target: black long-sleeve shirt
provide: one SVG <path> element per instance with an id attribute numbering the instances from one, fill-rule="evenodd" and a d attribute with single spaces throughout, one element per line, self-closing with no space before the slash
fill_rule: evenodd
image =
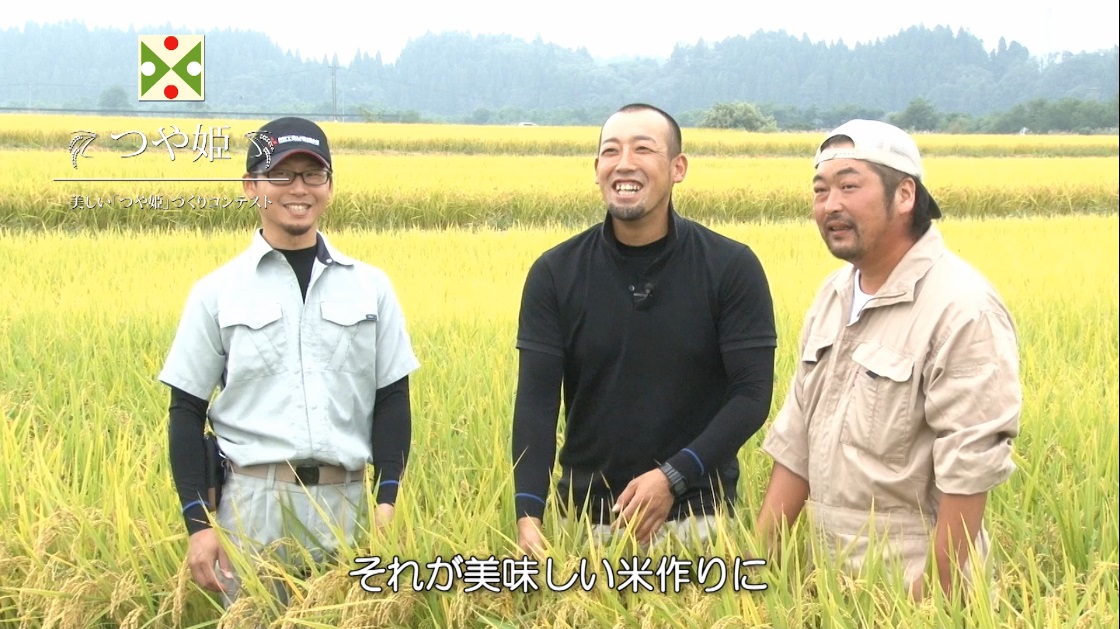
<path id="1" fill-rule="evenodd" d="M 206 507 L 216 507 L 207 503 L 204 432 L 208 402 L 172 386 L 169 412 L 169 452 L 172 475 L 179 496 L 188 533 L 193 533 L 209 527 L 206 517 Z M 395 503 L 400 479 L 410 450 L 411 412 L 408 376 L 377 391 L 371 436 L 371 451 L 377 482 L 373 489 L 377 503 Z"/>
<path id="2" fill-rule="evenodd" d="M 773 361 L 776 338 L 772 301 L 762 264 L 748 247 L 681 217 L 670 208 L 669 233 L 663 240 L 633 248 L 617 241 L 610 218 L 544 253 L 532 266 L 526 278 L 519 319 L 517 345 L 520 351 L 519 381 L 512 425 L 516 515 L 540 517 L 543 513 L 553 464 L 558 458 L 562 474 L 557 487 L 561 507 L 570 495 L 577 508 L 601 523 L 611 518 L 610 508 L 629 481 L 667 462 L 683 475 L 687 486 L 669 517 L 714 513 L 719 504 L 734 504 L 737 492 L 739 447 L 761 427 L 769 413 L 773 383 Z M 564 445 L 557 457 L 556 432 L 561 394 L 566 414 Z"/>
<path id="3" fill-rule="evenodd" d="M 563 372 L 563 359 L 547 353 L 524 349 L 520 352 L 518 393 L 515 403 L 514 415 L 513 450 L 521 455 L 515 461 L 516 510 L 518 517 L 526 516 L 541 517 L 546 503 L 550 478 L 556 455 L 556 431 L 560 405 L 560 389 Z M 735 456 L 741 444 L 754 435 L 764 424 L 771 406 L 775 348 L 761 347 L 731 351 L 724 354 L 725 365 L 730 378 L 728 399 L 693 449 L 707 460 L 719 460 Z M 695 487 L 703 471 L 691 455 L 678 453 L 667 460 Z M 594 513 L 600 513 L 603 505 L 593 507 Z M 693 492 L 693 498 L 705 492 Z"/>

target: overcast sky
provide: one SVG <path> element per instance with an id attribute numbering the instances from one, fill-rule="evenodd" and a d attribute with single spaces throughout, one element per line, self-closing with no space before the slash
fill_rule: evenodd
<path id="1" fill-rule="evenodd" d="M 92 27 L 134 27 L 140 30 L 168 25 L 185 32 L 205 34 L 208 29 L 239 28 L 264 32 L 281 47 L 315 59 L 337 53 L 341 63 L 348 63 L 359 49 L 371 54 L 380 51 L 385 62 L 392 62 L 409 39 L 431 32 L 505 33 L 527 39 L 538 37 L 565 47 L 585 46 L 594 57 L 605 58 L 626 55 L 668 57 L 676 43 L 695 44 L 700 37 L 711 43 L 731 36 L 781 30 L 816 41 L 853 43 L 874 41 L 913 25 L 960 27 L 980 38 L 991 51 L 1002 37 L 1022 43 L 1035 57 L 1063 51 L 1094 51 L 1118 46 L 1118 6 L 1115 0 L 1026 0 L 999 3 L 981 0 L 946 0 L 912 4 L 902 0 L 862 0 L 851 2 L 814 2 L 718 0 L 693 0 L 673 2 L 562 0 L 546 3 L 505 0 L 369 2 L 364 5 L 368 18 L 335 8 L 335 3 L 304 1 L 290 5 L 273 2 L 236 3 L 225 0 L 190 0 L 171 9 L 164 3 L 128 0 L 97 3 L 86 0 L 9 1 L 0 13 L 0 28 L 21 27 L 29 22 L 51 23 L 66 19 L 83 22 Z"/>

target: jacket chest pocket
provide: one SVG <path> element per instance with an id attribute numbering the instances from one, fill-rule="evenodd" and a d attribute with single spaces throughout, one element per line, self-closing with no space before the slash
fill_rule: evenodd
<path id="1" fill-rule="evenodd" d="M 321 302 L 321 314 L 323 321 L 323 356 L 326 370 L 358 373 L 374 371 L 376 363 L 376 347 L 378 316 L 376 302 L 358 301 Z"/>
<path id="2" fill-rule="evenodd" d="M 231 382 L 256 378 L 281 373 L 285 370 L 284 359 L 287 342 L 286 331 L 282 316 L 283 312 L 280 303 L 259 303 L 250 306 L 226 307 L 219 312 L 218 321 L 223 344 L 227 351 L 226 381 Z"/>
<path id="3" fill-rule="evenodd" d="M 866 343 L 856 347 L 852 355 L 852 366 L 849 372 L 850 384 L 840 439 L 842 443 L 860 448 L 887 462 L 900 463 L 906 459 L 914 434 L 914 414 L 912 410 L 916 393 L 913 379 L 914 359 L 887 347 Z"/>
<path id="4" fill-rule="evenodd" d="M 834 343 L 834 337 L 813 334 L 807 338 L 801 354 L 801 361 L 799 368 L 802 374 L 802 399 L 807 401 L 811 406 L 806 409 L 806 415 L 811 416 L 815 411 L 815 407 L 822 400 L 829 381 L 829 370 L 828 366 L 831 350 Z"/>

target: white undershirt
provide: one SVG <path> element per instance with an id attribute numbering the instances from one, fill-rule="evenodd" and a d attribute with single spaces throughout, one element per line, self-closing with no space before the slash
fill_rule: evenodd
<path id="1" fill-rule="evenodd" d="M 874 296 L 863 292 L 860 286 L 860 280 L 861 276 L 859 271 L 857 270 L 855 275 L 854 288 L 852 307 L 850 315 L 849 326 L 858 321 L 862 310 L 869 300 Z"/>

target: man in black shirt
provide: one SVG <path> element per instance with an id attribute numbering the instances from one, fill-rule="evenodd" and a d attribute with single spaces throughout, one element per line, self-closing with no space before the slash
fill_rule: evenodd
<path id="1" fill-rule="evenodd" d="M 709 519 L 735 503 L 738 474 L 737 451 L 764 423 L 770 408 L 776 340 L 772 301 L 762 265 L 749 248 L 676 214 L 671 198 L 672 186 L 685 178 L 688 162 L 682 151 L 680 128 L 670 115 L 648 104 L 625 105 L 603 124 L 595 166 L 596 179 L 608 208 L 605 221 L 542 254 L 529 271 L 523 292 L 517 340 L 520 358 L 512 437 L 519 546 L 528 553 L 544 548 L 541 524 L 556 452 L 556 428 L 562 387 L 566 421 L 565 443 L 559 454 L 561 504 L 570 499 L 597 527 L 628 527 L 643 545 L 655 540 L 665 523 L 689 524 L 693 516 Z"/>

